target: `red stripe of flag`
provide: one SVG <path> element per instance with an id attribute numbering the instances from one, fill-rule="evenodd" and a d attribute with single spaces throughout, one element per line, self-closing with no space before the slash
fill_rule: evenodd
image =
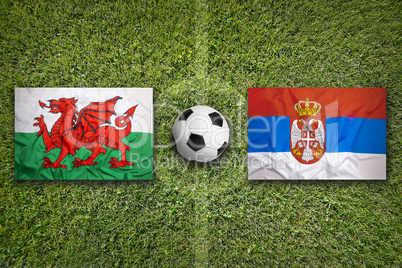
<path id="1" fill-rule="evenodd" d="M 322 107 L 319 116 L 334 117 L 351 117 L 381 119 L 386 119 L 386 88 L 249 88 L 248 93 L 248 104 L 249 102 L 248 113 L 248 117 L 265 116 L 299 116 L 293 106 L 300 101 L 304 101 L 308 98 L 310 102 L 314 101 L 320 103 Z"/>

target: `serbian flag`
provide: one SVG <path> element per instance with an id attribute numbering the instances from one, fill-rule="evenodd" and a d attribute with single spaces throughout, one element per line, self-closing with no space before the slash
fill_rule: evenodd
<path id="1" fill-rule="evenodd" d="M 15 88 L 15 179 L 20 180 L 151 180 L 153 176 L 153 92 L 151 88 Z"/>
<path id="2" fill-rule="evenodd" d="M 312 179 L 349 180 L 386 180 L 386 88 L 249 88 L 248 93 L 248 176 L 250 180 Z"/>

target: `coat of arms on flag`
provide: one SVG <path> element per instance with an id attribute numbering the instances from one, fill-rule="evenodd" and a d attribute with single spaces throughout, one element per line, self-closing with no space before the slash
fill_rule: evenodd
<path id="1" fill-rule="evenodd" d="M 113 180 L 152 179 L 153 165 L 152 157 L 153 137 L 152 89 L 142 88 L 57 88 L 16 88 L 15 101 L 15 171 L 16 179 L 25 180 L 29 179 L 68 180 L 78 179 Z"/>
<path id="2" fill-rule="evenodd" d="M 248 93 L 248 167 L 250 180 L 309 179 L 374 179 L 381 180 L 386 179 L 386 88 L 249 88 Z"/>
<path id="3" fill-rule="evenodd" d="M 300 101 L 293 106 L 299 116 L 298 118 L 294 117 L 290 120 L 291 124 L 291 152 L 295 159 L 304 164 L 313 164 L 321 159 L 325 152 L 325 121 L 323 123 L 318 114 L 321 109 L 321 104 L 314 101 L 310 101 L 307 97 L 306 101 Z"/>

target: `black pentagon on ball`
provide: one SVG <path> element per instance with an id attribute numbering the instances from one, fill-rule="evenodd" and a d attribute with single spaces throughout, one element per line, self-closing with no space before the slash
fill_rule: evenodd
<path id="1" fill-rule="evenodd" d="M 205 143 L 204 139 L 201 135 L 195 134 L 191 134 L 188 139 L 187 144 L 192 150 L 197 151 L 205 147 Z"/>
<path id="2" fill-rule="evenodd" d="M 182 113 L 179 118 L 179 120 L 185 120 L 183 121 L 187 120 L 188 117 L 192 114 L 193 114 L 193 110 L 189 109 L 188 109 Z"/>
<path id="3" fill-rule="evenodd" d="M 221 127 L 223 126 L 223 120 L 222 116 L 218 113 L 216 112 L 212 112 L 214 113 L 210 113 L 209 116 L 213 125 L 215 125 Z"/>
<path id="4" fill-rule="evenodd" d="M 228 145 L 227 141 L 226 143 L 225 141 L 222 146 L 218 149 L 218 151 L 217 155 L 220 156 L 226 148 Z"/>

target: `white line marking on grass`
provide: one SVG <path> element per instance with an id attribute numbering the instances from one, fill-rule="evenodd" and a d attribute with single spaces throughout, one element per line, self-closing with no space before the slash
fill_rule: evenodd
<path id="1" fill-rule="evenodd" d="M 202 176 L 199 181 L 196 181 L 196 195 L 195 209 L 197 212 L 195 216 L 195 229 L 193 246 L 195 257 L 195 267 L 208 267 L 208 252 L 209 248 L 208 237 L 208 221 L 206 213 L 208 205 L 208 201 L 206 197 L 206 191 L 209 190 L 201 180 L 209 179 Z M 196 18 L 197 22 L 195 30 L 196 32 L 196 45 L 195 43 L 196 57 L 194 67 L 195 75 L 196 79 L 203 88 L 200 88 L 198 92 L 202 95 L 203 89 L 208 89 L 208 74 L 207 70 L 208 66 L 208 35 L 206 28 L 209 20 L 207 10 L 207 6 L 203 0 L 198 0 L 196 3 Z"/>

